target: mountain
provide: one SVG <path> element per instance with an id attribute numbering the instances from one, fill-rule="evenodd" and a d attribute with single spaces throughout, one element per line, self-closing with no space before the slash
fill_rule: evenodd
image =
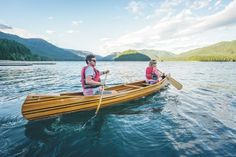
<path id="1" fill-rule="evenodd" d="M 12 27 L 2 24 L 0 24 L 0 29 L 12 29 Z"/>
<path id="2" fill-rule="evenodd" d="M 114 52 L 106 56 L 101 59 L 103 61 L 113 61 L 114 60 L 116 56 L 120 54 L 120 52 Z"/>
<path id="3" fill-rule="evenodd" d="M 150 60 L 149 56 L 145 55 L 140 52 L 136 50 L 127 50 L 125 51 L 124 51 L 117 55 L 114 59 L 116 61 L 146 61 Z"/>
<path id="4" fill-rule="evenodd" d="M 147 55 L 151 58 L 155 58 L 157 55 L 160 60 L 161 60 L 169 58 L 176 56 L 174 53 L 168 51 L 158 50 L 146 49 L 142 49 L 144 50 L 140 50 L 138 51 L 146 55 Z"/>
<path id="5" fill-rule="evenodd" d="M 209 46 L 188 51 L 179 55 L 174 59 L 178 60 L 187 60 L 206 61 L 235 61 L 236 59 L 236 40 L 232 41 L 226 41 L 214 44 Z"/>
<path id="6" fill-rule="evenodd" d="M 170 58 L 176 55 L 172 53 L 167 51 L 153 50 L 144 49 L 142 50 L 127 50 L 120 53 L 113 59 L 116 61 L 124 61 L 122 60 L 129 61 L 147 61 L 154 58 L 156 59 L 157 56 L 160 60 L 165 60 L 166 58 Z"/>
<path id="7" fill-rule="evenodd" d="M 30 49 L 29 49 L 23 45 L 15 41 L 11 40 L 4 39 L 0 39 L 0 60 L 15 60 L 28 61 L 45 60 L 47 59 L 43 58 L 42 58 L 34 54 L 34 56 L 31 52 Z"/>
<path id="8" fill-rule="evenodd" d="M 101 60 L 103 57 L 99 55 L 97 55 L 89 51 L 80 50 L 66 49 L 64 50 L 69 51 L 78 56 L 83 58 L 84 61 L 86 57 L 86 56 L 90 54 L 91 54 L 95 55 L 97 60 Z"/>
<path id="9" fill-rule="evenodd" d="M 58 47 L 42 39 L 36 38 L 29 38 L 29 39 L 18 37 L 20 36 L 0 32 L 0 39 L 4 39 L 13 40 L 24 45 L 25 46 L 30 49 L 32 53 L 37 55 L 40 56 L 48 58 L 51 60 L 66 61 L 72 61 L 79 60 L 83 60 L 83 58 L 71 52 L 64 49 Z"/>
<path id="10" fill-rule="evenodd" d="M 209 46 L 196 49 L 185 52 L 178 55 L 176 55 L 173 53 L 167 51 L 151 50 L 147 49 L 139 50 L 127 50 L 120 53 L 115 54 L 111 54 L 107 56 L 107 60 L 124 61 L 144 61 L 149 60 L 152 58 L 156 58 L 157 55 L 159 59 L 159 60 L 164 61 L 162 60 L 168 61 L 166 60 L 175 61 L 236 61 L 236 40 L 232 41 L 226 41 L 214 44 Z"/>

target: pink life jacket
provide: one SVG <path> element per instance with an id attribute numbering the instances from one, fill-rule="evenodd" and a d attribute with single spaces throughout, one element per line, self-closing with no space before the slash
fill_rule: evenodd
<path id="1" fill-rule="evenodd" d="M 93 88 L 98 87 L 100 86 L 94 85 L 87 85 L 85 79 L 86 81 L 85 76 L 85 70 L 90 66 L 86 66 L 82 68 L 81 74 L 81 78 L 82 88 L 84 89 L 89 88 Z M 100 74 L 98 70 L 94 67 L 92 66 L 93 69 L 95 73 L 95 77 L 93 78 L 92 79 L 92 80 L 97 82 L 101 82 L 100 78 Z"/>
<path id="2" fill-rule="evenodd" d="M 155 80 L 153 76 L 155 75 L 157 78 L 157 80 L 160 76 L 160 75 L 157 70 L 157 69 L 151 66 L 150 66 L 146 68 L 146 78 L 147 80 L 151 80 L 154 79 Z"/>
<path id="3" fill-rule="evenodd" d="M 147 80 L 152 79 L 152 75 L 153 67 L 150 66 L 146 68 L 146 79 L 149 79 Z"/>

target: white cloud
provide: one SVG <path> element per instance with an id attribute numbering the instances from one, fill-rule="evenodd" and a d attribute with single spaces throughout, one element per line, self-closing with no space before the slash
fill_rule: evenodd
<path id="1" fill-rule="evenodd" d="M 126 9 L 134 14 L 138 14 L 141 13 L 141 12 L 143 8 L 143 3 L 139 1 L 140 2 L 135 1 L 131 1 L 126 8 Z"/>
<path id="2" fill-rule="evenodd" d="M 192 11 L 188 9 L 184 9 L 186 10 L 182 10 L 176 17 L 178 19 L 184 19 L 188 17 L 191 17 L 192 15 Z"/>
<path id="3" fill-rule="evenodd" d="M 232 1 L 225 9 L 219 12 L 209 16 L 197 17 L 194 16 L 191 10 L 187 9 L 183 10 L 177 15 L 160 21 L 154 25 L 148 26 L 138 31 L 126 34 L 116 39 L 104 40 L 100 50 L 106 52 L 118 51 L 122 51 L 128 49 L 144 49 L 144 48 L 168 50 L 183 51 L 209 44 L 212 42 L 217 42 L 216 39 L 220 41 L 225 40 L 219 38 L 220 32 L 225 33 L 226 30 L 221 30 L 218 28 L 225 27 L 236 27 L 236 26 L 232 24 L 236 24 L 236 16 L 235 11 L 236 5 L 236 1 Z M 231 38 L 236 37 L 236 33 L 231 34 Z"/>
<path id="4" fill-rule="evenodd" d="M 48 20 L 51 20 L 55 18 L 51 16 L 50 16 L 49 15 Z"/>
<path id="5" fill-rule="evenodd" d="M 66 33 L 70 34 L 79 33 L 79 31 L 78 30 L 74 30 L 70 29 L 72 30 L 67 30 Z"/>
<path id="6" fill-rule="evenodd" d="M 183 34 L 187 34 L 198 33 L 212 29 L 228 25 L 235 24 L 236 22 L 236 16 L 235 11 L 236 5 L 236 1 L 232 1 L 229 5 L 225 7 L 225 9 L 220 12 L 217 13 L 209 16 L 206 16 L 202 18 L 196 19 L 196 24 L 191 27 L 188 29 L 184 30 Z"/>
<path id="7" fill-rule="evenodd" d="M 71 22 L 73 23 L 72 24 L 76 26 L 82 24 L 84 22 L 81 20 L 77 21 L 75 20 Z"/>
<path id="8" fill-rule="evenodd" d="M 194 2 L 193 5 L 189 8 L 194 9 L 201 9 L 206 7 L 209 6 L 210 2 L 211 4 L 211 0 L 198 0 Z"/>
<path id="9" fill-rule="evenodd" d="M 221 0 L 217 0 L 219 1 L 216 1 L 215 6 L 219 6 L 221 4 Z"/>
<path id="10" fill-rule="evenodd" d="M 55 32 L 52 30 L 46 30 L 46 33 L 49 34 L 53 34 Z"/>
<path id="11" fill-rule="evenodd" d="M 167 0 L 162 3 L 156 6 L 156 10 L 155 8 L 154 13 L 147 15 L 146 18 L 148 20 L 156 17 L 157 18 L 161 18 L 161 20 L 166 19 L 167 19 L 172 16 L 173 16 L 175 9 L 179 6 L 181 5 L 186 1 L 182 0 Z"/>
<path id="12" fill-rule="evenodd" d="M 74 33 L 74 30 L 68 30 L 67 33 L 72 34 L 70 33 Z"/>
<path id="13" fill-rule="evenodd" d="M 19 36 L 23 38 L 43 38 L 45 39 L 46 37 L 41 35 L 35 34 L 33 34 L 29 32 L 26 30 L 18 28 L 12 27 L 11 27 L 7 25 L 0 24 L 1 25 L 3 26 L 1 28 L 0 26 L 0 31 L 6 33 L 15 35 Z"/>
<path id="14" fill-rule="evenodd" d="M 101 38 L 100 40 L 101 42 L 108 41 L 112 38 Z"/>

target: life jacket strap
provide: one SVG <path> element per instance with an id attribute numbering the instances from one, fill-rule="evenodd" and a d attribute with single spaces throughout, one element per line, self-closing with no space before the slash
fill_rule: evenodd
<path id="1" fill-rule="evenodd" d="M 102 86 L 100 85 L 89 85 L 85 84 L 84 89 L 92 88 L 96 88 Z"/>

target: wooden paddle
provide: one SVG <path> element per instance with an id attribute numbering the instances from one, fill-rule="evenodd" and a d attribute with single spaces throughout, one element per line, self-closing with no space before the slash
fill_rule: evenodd
<path id="1" fill-rule="evenodd" d="M 103 94 L 105 86 L 105 84 L 107 77 L 108 73 L 106 73 L 103 85 L 102 86 L 101 96 L 100 97 L 98 106 L 96 110 L 95 115 L 96 116 L 100 108 L 102 102 Z"/>
<path id="2" fill-rule="evenodd" d="M 183 85 L 170 76 L 170 74 L 167 74 L 166 76 L 168 80 L 170 83 L 171 84 L 177 89 L 180 90 L 182 89 Z M 159 69 L 158 71 L 162 74 L 163 74 Z"/>
<path id="3" fill-rule="evenodd" d="M 167 78 L 171 85 L 172 84 L 176 89 L 181 90 L 183 86 L 183 85 L 170 76 L 170 74 L 165 76 L 167 77 Z M 160 60 L 159 57 L 156 55 L 154 55 L 154 59 L 157 60 L 161 61 Z M 162 74 L 163 74 L 159 69 L 158 71 Z M 151 55 L 150 58 L 153 58 Z"/>

